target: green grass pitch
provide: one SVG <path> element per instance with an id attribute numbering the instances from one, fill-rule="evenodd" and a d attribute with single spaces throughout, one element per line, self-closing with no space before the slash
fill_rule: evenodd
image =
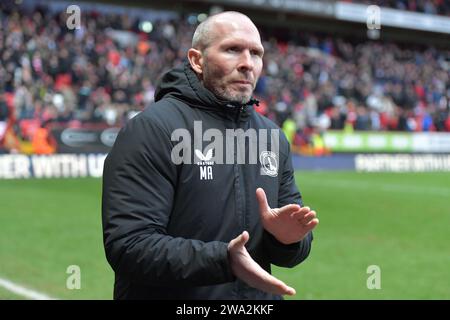
<path id="1" fill-rule="evenodd" d="M 292 299 L 450 299 L 450 173 L 401 173 L 309 172 L 296 172 L 296 180 L 303 195 L 305 204 L 317 210 L 320 223 L 314 233 L 315 237 L 310 257 L 302 264 L 293 269 L 273 268 L 274 274 L 298 291 Z M 103 253 L 100 212 L 101 179 L 48 179 L 44 180 L 0 180 L 0 278 L 10 280 L 17 284 L 59 299 L 112 299 L 113 274 L 106 261 Z M 67 268 L 71 265 L 78 265 L 81 269 L 81 289 L 70 290 L 66 288 Z M 377 265 L 381 271 L 380 289 L 368 289 L 366 284 L 368 278 L 367 267 Z M 0 286 L 0 299 L 21 299 L 22 297 L 9 292 Z"/>

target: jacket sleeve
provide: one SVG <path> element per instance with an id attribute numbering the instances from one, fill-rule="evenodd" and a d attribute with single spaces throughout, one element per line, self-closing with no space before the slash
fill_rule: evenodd
<path id="1" fill-rule="evenodd" d="M 264 230 L 264 241 L 266 249 L 270 255 L 271 263 L 283 267 L 293 267 L 299 264 L 308 257 L 310 251 L 313 238 L 312 232 L 309 232 L 304 239 L 299 242 L 287 245 L 281 243 L 272 235 L 268 232 Z M 302 198 L 300 193 L 297 188 L 295 181 L 289 144 L 283 133 L 281 131 L 280 136 L 281 141 L 280 146 L 280 158 L 283 159 L 283 163 L 280 167 L 280 184 L 278 198 L 278 206 L 279 208 L 286 205 L 295 203 L 303 206 Z M 287 156 L 282 156 L 284 154 Z"/>
<path id="2" fill-rule="evenodd" d="M 177 181 L 177 167 L 171 160 L 172 143 L 169 134 L 160 129 L 155 121 L 140 114 L 128 122 L 118 135 L 114 146 L 105 161 L 103 178 L 102 211 L 103 234 L 106 257 L 115 272 L 125 275 L 132 281 L 147 285 L 172 285 L 183 286 L 210 285 L 232 281 L 234 277 L 229 266 L 227 244 L 222 242 L 203 242 L 198 240 L 173 237 L 167 234 L 167 226 L 170 218 Z"/>

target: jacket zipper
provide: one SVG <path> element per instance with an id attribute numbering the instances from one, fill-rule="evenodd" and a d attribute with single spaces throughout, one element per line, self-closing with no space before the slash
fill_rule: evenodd
<path id="1" fill-rule="evenodd" d="M 235 178 L 237 179 L 237 188 L 236 192 L 238 197 L 237 210 L 240 210 L 241 218 L 241 225 L 244 230 L 246 229 L 246 215 L 245 198 L 246 196 L 244 183 L 243 178 L 240 171 L 240 167 L 237 160 L 237 150 L 238 146 L 236 146 L 236 151 L 234 155 Z M 241 106 L 237 112 L 235 119 L 234 125 L 235 129 L 239 129 L 242 127 L 240 126 L 241 120 L 241 115 L 245 107 Z M 239 281 L 237 283 L 237 289 L 238 299 L 242 299 L 245 294 L 245 291 L 243 291 L 243 288 Z"/>
<path id="2" fill-rule="evenodd" d="M 235 121 L 237 123 L 237 127 L 239 128 L 241 115 L 245 107 L 246 106 L 241 106 L 238 111 L 237 114 Z"/>
<path id="3" fill-rule="evenodd" d="M 245 188 L 243 178 L 240 171 L 240 166 L 238 163 L 237 152 L 237 148 L 240 146 L 236 146 L 236 151 L 234 155 L 235 164 L 237 172 L 237 177 L 239 180 L 238 186 L 243 188 L 242 189 L 240 188 L 239 193 L 241 197 L 240 198 L 241 202 L 240 205 L 242 216 L 241 222 L 242 224 L 242 228 L 245 229 L 246 227 L 246 219 L 245 212 L 246 214 L 245 198 L 246 194 L 245 193 Z M 242 106 L 238 109 L 237 113 L 235 125 L 235 129 L 241 129 L 241 115 L 245 107 L 246 106 Z M 244 155 L 243 155 L 245 158 L 245 147 L 244 150 Z"/>

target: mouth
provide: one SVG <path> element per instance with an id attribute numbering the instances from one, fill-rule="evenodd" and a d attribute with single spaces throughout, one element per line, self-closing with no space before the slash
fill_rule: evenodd
<path id="1" fill-rule="evenodd" d="M 233 82 L 239 84 L 244 85 L 248 85 L 253 86 L 253 83 L 249 81 L 242 80 L 240 81 L 235 81 Z"/>

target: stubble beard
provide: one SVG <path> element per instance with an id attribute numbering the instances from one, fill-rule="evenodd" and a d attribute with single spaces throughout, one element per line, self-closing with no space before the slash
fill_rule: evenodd
<path id="1" fill-rule="evenodd" d="M 217 81 L 211 81 L 211 79 L 217 79 L 221 78 L 217 75 L 212 75 L 206 65 L 204 67 L 203 85 L 212 92 L 219 98 L 230 102 L 237 103 L 243 105 L 247 104 L 251 100 L 252 92 L 247 94 L 243 93 L 233 93 L 225 88 L 224 88 L 222 84 Z"/>
<path id="2" fill-rule="evenodd" d="M 234 94 L 227 90 L 223 88 L 212 87 L 210 90 L 217 96 L 222 99 L 232 102 L 238 103 L 244 105 L 248 103 L 250 101 L 251 97 L 251 92 L 250 94 L 240 93 L 236 93 Z"/>

